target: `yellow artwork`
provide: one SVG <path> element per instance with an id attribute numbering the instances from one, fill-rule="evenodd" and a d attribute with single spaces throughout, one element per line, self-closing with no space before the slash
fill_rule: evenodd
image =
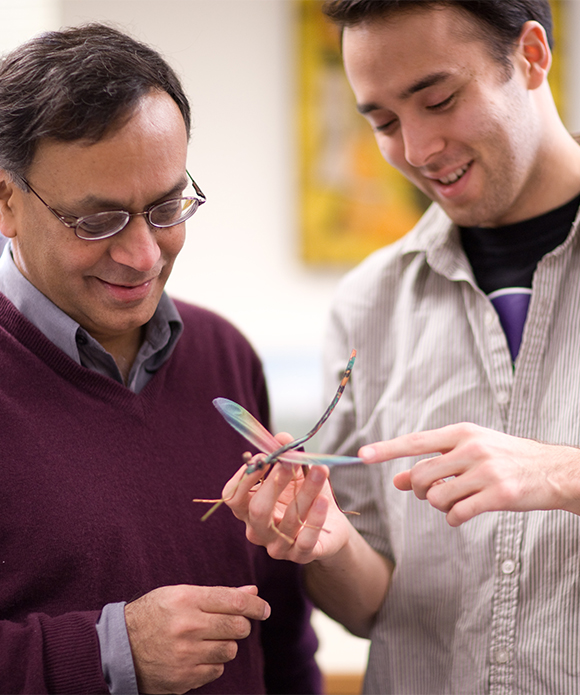
<path id="1" fill-rule="evenodd" d="M 340 55 L 337 29 L 321 14 L 322 0 L 296 0 L 299 17 L 300 64 L 299 69 L 299 97 L 301 216 L 301 247 L 303 259 L 308 263 L 322 265 L 354 265 L 378 248 L 393 242 L 411 229 L 429 203 L 426 197 L 385 161 L 379 153 L 371 128 L 356 111 L 354 98 L 345 76 Z M 560 62 L 555 60 L 550 81 L 558 103 L 561 107 Z M 558 49 L 562 51 L 557 30 L 562 0 L 552 0 Z"/>

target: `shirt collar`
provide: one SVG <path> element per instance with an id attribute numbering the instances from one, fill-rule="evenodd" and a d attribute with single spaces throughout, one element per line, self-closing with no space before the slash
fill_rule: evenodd
<path id="1" fill-rule="evenodd" d="M 0 258 L 0 290 L 29 321 L 34 325 L 52 342 L 78 363 L 80 363 L 78 349 L 76 343 L 76 334 L 79 324 L 61 310 L 32 284 L 19 270 L 13 261 L 10 242 L 5 247 Z"/>
<path id="2" fill-rule="evenodd" d="M 401 241 L 401 247 L 403 255 L 414 255 L 423 254 L 428 265 L 435 271 L 451 280 L 466 280 L 476 285 L 471 266 L 463 249 L 458 228 L 440 207 L 436 203 L 432 203 L 416 225 Z M 563 253 L 574 241 L 579 234 L 578 229 L 580 225 L 580 209 L 566 241 L 552 253 Z"/>
<path id="3" fill-rule="evenodd" d="M 458 228 L 446 214 L 437 204 L 432 203 L 416 225 L 402 241 L 402 255 L 414 255 L 423 254 L 428 265 L 435 271 L 451 280 L 466 280 L 474 283 L 472 270 L 462 247 Z"/>

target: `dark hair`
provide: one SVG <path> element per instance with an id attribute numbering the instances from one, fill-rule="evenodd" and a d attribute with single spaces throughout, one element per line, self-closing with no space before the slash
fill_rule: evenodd
<path id="1" fill-rule="evenodd" d="M 157 51 L 110 26 L 93 23 L 86 25 L 43 34 L 22 45 L 4 57 L 0 65 L 0 167 L 17 176 L 24 176 L 34 157 L 38 143 L 43 139 L 66 141 L 87 140 L 95 143 L 127 121 L 143 96 L 153 90 L 165 91 L 174 99 L 182 114 L 189 135 L 191 123 L 190 107 L 178 77 Z"/>
<path id="2" fill-rule="evenodd" d="M 498 61 L 511 70 L 510 58 L 524 23 L 533 19 L 545 28 L 550 48 L 553 48 L 553 36 L 552 17 L 549 0 L 327 0 L 323 7 L 323 12 L 343 29 L 384 17 L 392 13 L 415 10 L 432 7 L 457 7 L 476 18 L 490 42 L 491 51 Z"/>

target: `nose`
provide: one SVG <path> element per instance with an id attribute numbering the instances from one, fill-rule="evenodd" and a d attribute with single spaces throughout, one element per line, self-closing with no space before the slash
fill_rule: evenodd
<path id="1" fill-rule="evenodd" d="M 441 153 L 445 147 L 445 141 L 433 123 L 428 123 L 423 118 L 400 126 L 403 144 L 405 160 L 414 168 L 419 168 L 428 165 L 434 156 Z"/>
<path id="2" fill-rule="evenodd" d="M 142 215 L 134 215 L 123 230 L 111 238 L 110 255 L 115 262 L 141 272 L 150 271 L 158 261 L 161 255 L 161 251 L 157 241 L 155 230 L 149 226 L 146 216 Z"/>

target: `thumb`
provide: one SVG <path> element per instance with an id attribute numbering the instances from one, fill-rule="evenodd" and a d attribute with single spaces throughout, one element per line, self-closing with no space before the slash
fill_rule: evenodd
<path id="1" fill-rule="evenodd" d="M 258 587 L 254 585 L 246 585 L 244 586 L 238 587 L 239 590 L 252 595 L 258 595 Z"/>

